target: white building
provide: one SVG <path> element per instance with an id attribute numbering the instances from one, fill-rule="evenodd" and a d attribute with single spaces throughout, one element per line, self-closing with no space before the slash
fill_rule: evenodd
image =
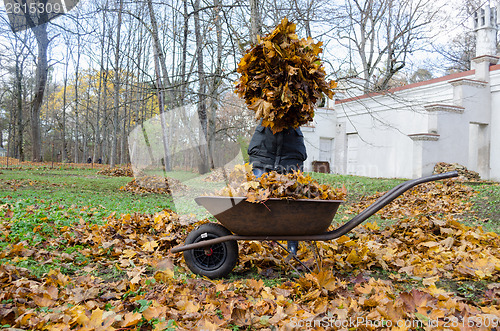
<path id="1" fill-rule="evenodd" d="M 374 177 L 396 177 L 413 178 L 431 174 L 434 166 L 438 162 L 459 163 L 479 173 L 483 179 L 500 180 L 500 69 L 499 58 L 496 54 L 497 16 L 495 10 L 488 7 L 479 11 L 475 17 L 475 27 L 477 34 L 477 56 L 472 61 L 473 70 L 450 75 L 393 89 L 383 93 L 376 93 L 337 100 L 333 109 L 318 109 L 313 126 L 303 129 L 309 156 L 304 170 L 312 170 L 311 161 L 329 161 L 331 172 Z"/>
<path id="2" fill-rule="evenodd" d="M 317 161 L 326 162 L 330 165 L 336 165 L 334 153 L 335 131 L 334 129 L 337 122 L 336 114 L 332 108 L 320 108 L 315 111 L 314 121 L 308 126 L 301 127 L 304 137 L 308 157 L 304 164 L 304 169 L 307 171 L 313 171 L 313 162 Z M 335 169 L 330 167 L 330 172 L 336 172 Z"/>

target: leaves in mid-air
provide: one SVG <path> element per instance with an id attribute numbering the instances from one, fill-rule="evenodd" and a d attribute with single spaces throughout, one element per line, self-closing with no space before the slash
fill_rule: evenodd
<path id="1" fill-rule="evenodd" d="M 329 81 L 325 79 L 326 74 L 319 55 L 322 51 L 321 42 L 315 43 L 312 38 L 299 39 L 295 32 L 297 26 L 284 18 L 278 26 L 268 35 L 261 39 L 250 49 L 246 53 L 239 63 L 237 71 L 242 75 L 237 83 L 235 93 L 244 98 L 248 108 L 255 112 L 255 119 L 262 119 L 262 125 L 270 128 L 275 133 L 291 127 L 296 128 L 313 120 L 315 104 L 325 95 L 329 98 L 333 97 L 333 89 L 337 86 L 333 80 Z"/>

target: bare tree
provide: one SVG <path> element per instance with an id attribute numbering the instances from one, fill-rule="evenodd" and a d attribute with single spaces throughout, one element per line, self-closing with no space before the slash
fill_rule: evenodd
<path id="1" fill-rule="evenodd" d="M 257 35 L 261 35 L 262 31 L 262 26 L 260 9 L 259 6 L 262 1 L 254 0 L 249 0 L 250 12 L 251 32 L 250 34 L 252 43 L 256 44 L 257 40 Z"/>
<path id="2" fill-rule="evenodd" d="M 446 44 L 439 48 L 439 52 L 444 58 L 447 64 L 447 68 L 448 72 L 458 72 L 470 70 L 471 60 L 475 57 L 476 47 L 476 36 L 474 32 L 469 31 L 458 35 Z"/>
<path id="3" fill-rule="evenodd" d="M 156 20 L 154 8 L 151 0 L 147 0 L 148 8 L 152 27 L 151 31 L 153 39 L 154 51 L 154 57 L 158 98 L 160 109 L 160 119 L 162 131 L 162 138 L 164 153 L 164 157 L 163 159 L 165 171 L 170 171 L 171 169 L 170 155 L 168 137 L 166 133 L 167 127 L 165 120 L 166 103 L 165 96 L 165 85 L 170 87 L 170 82 L 163 51 L 161 45 L 158 32 L 158 25 Z M 173 98 L 169 99 L 173 101 Z"/>
<path id="4" fill-rule="evenodd" d="M 426 31 L 436 12 L 430 8 L 433 3 L 429 0 L 349 0 L 338 10 L 344 13 L 339 31 L 340 40 L 346 42 L 348 51 L 355 51 L 359 57 L 362 69 L 361 74 L 364 81 L 363 89 L 366 93 L 374 89 L 383 90 L 387 88 L 392 77 L 406 65 L 409 54 L 417 49 L 421 40 L 428 38 Z M 375 86 L 373 81 L 380 82 Z"/>
<path id="5" fill-rule="evenodd" d="M 32 149 L 32 161 L 42 161 L 41 137 L 40 124 L 40 113 L 47 80 L 48 62 L 47 53 L 49 42 L 47 31 L 47 24 L 43 24 L 32 28 L 36 38 L 38 47 L 37 65 L 36 72 L 36 83 L 35 92 L 31 108 L 31 117 Z M 47 15 L 43 13 L 40 15 Z"/>
<path id="6" fill-rule="evenodd" d="M 120 97 L 120 74 L 121 76 L 120 67 L 120 50 L 121 28 L 122 22 L 123 0 L 119 0 L 118 17 L 116 36 L 115 56 L 114 71 L 114 102 L 113 117 L 112 121 L 113 129 L 111 140 L 111 152 L 110 167 L 113 168 L 116 166 L 117 154 L 117 147 L 118 125 L 118 116 L 120 104 L 119 105 Z"/>

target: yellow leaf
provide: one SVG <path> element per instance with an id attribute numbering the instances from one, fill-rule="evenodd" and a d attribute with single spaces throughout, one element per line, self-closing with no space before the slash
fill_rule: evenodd
<path id="1" fill-rule="evenodd" d="M 179 310 L 184 310 L 186 314 L 194 313 L 198 311 L 200 308 L 200 304 L 198 303 L 196 303 L 190 300 L 188 301 L 181 300 L 177 302 L 176 305 Z"/>
<path id="2" fill-rule="evenodd" d="M 141 314 L 137 312 L 129 312 L 124 315 L 124 319 L 121 321 L 120 326 L 123 327 L 127 327 L 137 325 L 142 319 L 142 314 Z"/>
<path id="3" fill-rule="evenodd" d="M 174 280 L 174 273 L 172 270 L 168 269 L 164 270 L 161 270 L 156 272 L 154 276 L 155 280 L 160 281 L 158 282 L 169 283 L 173 278 Z"/>
<path id="4" fill-rule="evenodd" d="M 134 257 L 137 253 L 133 250 L 129 249 L 126 249 L 124 250 L 122 255 L 126 258 L 130 258 Z"/>
<path id="5" fill-rule="evenodd" d="M 351 240 L 348 236 L 344 235 L 342 236 L 341 237 L 336 239 L 336 241 L 338 244 L 342 244 L 346 242 Z"/>
<path id="6" fill-rule="evenodd" d="M 142 313 L 144 318 L 148 321 L 149 321 L 154 318 L 160 319 L 165 316 L 167 308 L 168 307 L 164 306 L 155 307 L 150 306 Z"/>
<path id="7" fill-rule="evenodd" d="M 357 264 L 361 262 L 362 261 L 360 257 L 357 254 L 355 249 L 351 249 L 350 253 L 349 254 L 346 259 L 346 263 L 347 262 L 351 264 Z"/>
<path id="8" fill-rule="evenodd" d="M 435 282 L 439 280 L 439 276 L 433 276 L 435 277 L 424 278 L 422 281 L 423 285 L 428 286 L 434 286 Z"/>
<path id="9" fill-rule="evenodd" d="M 373 223 L 366 223 L 365 226 L 367 229 L 377 231 L 375 230 L 379 230 L 379 226 L 377 224 L 375 220 Z"/>
<path id="10" fill-rule="evenodd" d="M 48 294 L 44 294 L 40 296 L 38 295 L 33 297 L 33 300 L 37 306 L 42 307 L 50 307 L 54 305 L 55 303 L 55 301 L 51 299 L 51 298 Z"/>
<path id="11" fill-rule="evenodd" d="M 154 240 L 147 242 L 144 244 L 142 246 L 143 249 L 148 252 L 153 252 L 156 247 L 158 247 L 158 243 Z"/>

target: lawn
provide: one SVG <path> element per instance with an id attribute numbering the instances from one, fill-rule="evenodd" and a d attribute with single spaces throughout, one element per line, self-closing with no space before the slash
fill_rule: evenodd
<path id="1" fill-rule="evenodd" d="M 488 330 L 484 323 L 498 323 L 500 316 L 500 256 L 498 252 L 500 243 L 500 186 L 496 183 L 474 183 L 427 186 L 397 200 L 351 234 L 333 241 L 316 244 L 322 258 L 323 270 L 298 275 L 266 244 L 240 242 L 240 261 L 232 274 L 225 280 L 210 281 L 192 274 L 185 266 L 181 254 L 170 254 L 168 249 L 182 242 L 194 225 L 188 224 L 208 215 L 191 201 L 194 196 L 217 189 L 222 184 L 205 182 L 202 177 L 190 172 L 174 172 L 167 175 L 189 184 L 190 190 L 174 192 L 173 196 L 158 194 L 134 194 L 119 190 L 133 178 L 98 175 L 96 169 L 52 169 L 46 166 L 13 169 L 0 169 L 0 281 L 0 327 L 59 330 L 84 328 L 88 330 L 139 329 L 271 329 L 293 325 L 307 328 L 314 321 L 335 329 L 338 325 L 328 324 L 353 319 L 365 323 L 383 323 L 382 328 L 399 323 L 412 323 L 418 326 L 405 329 L 424 329 L 429 325 L 441 327 L 470 325 Z M 399 179 L 375 179 L 362 177 L 311 173 L 318 182 L 347 187 L 348 197 L 335 219 L 333 227 L 351 218 L 371 201 L 369 197 L 392 188 L 404 181 Z M 298 255 L 307 266 L 314 266 L 312 251 L 304 242 Z"/>

